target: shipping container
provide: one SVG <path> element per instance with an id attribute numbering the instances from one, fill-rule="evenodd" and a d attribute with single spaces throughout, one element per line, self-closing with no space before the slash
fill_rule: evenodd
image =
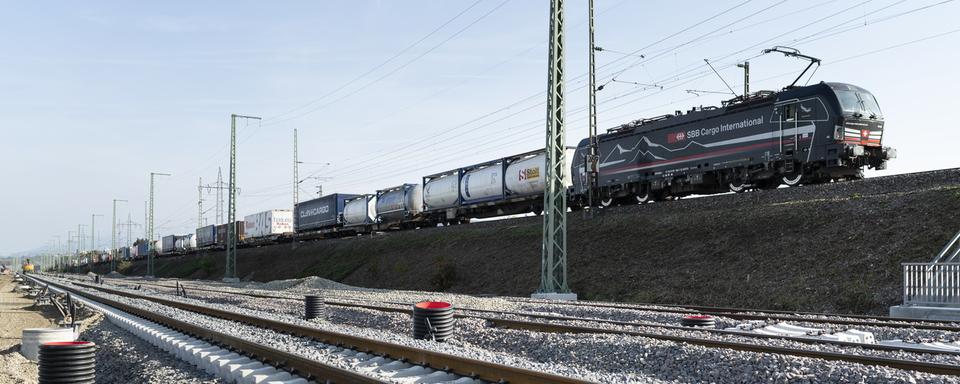
<path id="1" fill-rule="evenodd" d="M 423 213 L 418 216 L 433 221 L 451 223 L 464 222 L 474 218 L 482 218 L 514 214 L 542 212 L 546 170 L 544 150 L 536 150 L 423 177 Z M 565 169 L 570 169 L 576 148 L 567 147 L 565 153 Z M 563 184 L 567 187 L 572 185 L 571 175 L 565 173 Z"/>
<path id="2" fill-rule="evenodd" d="M 270 210 L 246 216 L 245 218 L 244 233 L 245 238 L 252 238 L 269 236 L 282 234 L 284 233 L 293 232 L 293 212 L 290 210 Z"/>
<path id="3" fill-rule="evenodd" d="M 425 209 L 440 209 L 454 207 L 459 204 L 459 170 L 450 172 L 427 179 L 426 183 L 423 190 L 423 201 Z"/>
<path id="4" fill-rule="evenodd" d="M 420 184 L 406 184 L 399 186 L 385 189 L 377 192 L 377 198 L 376 207 L 378 222 L 386 224 L 395 223 L 409 220 L 422 211 L 422 189 Z"/>
<path id="5" fill-rule="evenodd" d="M 194 234 L 190 234 L 186 235 L 180 235 L 176 236 L 175 247 L 176 251 L 184 251 L 191 250 L 196 248 L 196 240 Z"/>
<path id="6" fill-rule="evenodd" d="M 502 201 L 516 197 L 537 196 L 543 195 L 546 164 L 544 150 L 538 150 L 498 159 L 446 172 L 424 177 L 423 201 L 425 210 L 436 210 L 482 203 Z M 574 147 L 566 147 L 565 169 L 569 169 L 575 151 Z M 572 185 L 571 175 L 565 174 L 563 182 L 566 187 Z"/>
<path id="7" fill-rule="evenodd" d="M 217 246 L 226 246 L 228 237 L 229 224 L 222 224 L 217 226 L 216 230 Z M 245 223 L 242 221 L 236 221 L 236 227 L 235 238 L 237 243 L 241 242 L 244 238 L 244 229 Z"/>
<path id="8" fill-rule="evenodd" d="M 509 162 L 505 172 L 504 183 L 504 187 L 509 195 L 536 195 L 543 194 L 545 183 L 546 156 L 543 152 L 537 155 L 524 158 Z M 565 158 L 565 169 L 569 169 L 575 155 L 575 150 L 567 147 Z M 572 175 L 568 172 L 564 174 L 563 185 L 568 187 L 572 185 Z"/>
<path id="9" fill-rule="evenodd" d="M 300 232 L 310 230 L 333 228 L 342 225 L 343 221 L 343 210 L 345 205 L 345 201 L 360 196 L 353 194 L 345 194 L 335 193 L 311 200 L 299 203 L 295 208 L 296 226 L 295 231 Z"/>
<path id="10" fill-rule="evenodd" d="M 217 241 L 217 225 L 209 225 L 204 227 L 198 228 L 196 230 L 196 245 L 201 248 L 215 245 Z"/>
<path id="11" fill-rule="evenodd" d="M 376 219 L 376 195 L 371 195 L 367 194 L 352 199 L 348 199 L 345 203 L 343 214 L 344 222 L 344 226 L 352 226 L 373 224 Z"/>
<path id="12" fill-rule="evenodd" d="M 462 200 L 464 204 L 475 202 L 502 198 L 504 190 L 503 187 L 503 161 L 482 166 L 464 172 L 460 182 L 460 192 Z"/>
<path id="13" fill-rule="evenodd" d="M 177 235 L 169 235 L 162 237 L 161 247 L 159 251 L 161 253 L 169 253 L 174 251 L 176 247 L 176 243 Z"/>
<path id="14" fill-rule="evenodd" d="M 134 257 L 139 258 L 143 258 L 147 256 L 150 250 L 149 245 L 146 241 L 143 241 L 135 247 Z"/>

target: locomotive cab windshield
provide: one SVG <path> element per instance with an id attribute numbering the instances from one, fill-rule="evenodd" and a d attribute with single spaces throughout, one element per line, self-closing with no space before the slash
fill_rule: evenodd
<path id="1" fill-rule="evenodd" d="M 836 95 L 843 113 L 850 117 L 859 118 L 882 119 L 882 113 L 876 98 L 871 93 L 864 89 L 852 85 L 832 83 L 830 85 Z"/>

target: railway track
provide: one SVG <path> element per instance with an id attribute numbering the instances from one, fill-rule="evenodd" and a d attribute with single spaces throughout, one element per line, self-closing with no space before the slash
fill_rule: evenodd
<path id="1" fill-rule="evenodd" d="M 787 311 L 777 310 L 759 310 L 736 308 L 687 305 L 655 304 L 625 304 L 570 302 L 553 302 L 530 299 L 509 299 L 518 303 L 530 303 L 603 308 L 656 311 L 677 313 L 706 314 L 714 316 L 722 316 L 742 320 L 776 320 L 866 326 L 880 326 L 896 328 L 909 328 L 960 332 L 960 327 L 956 322 L 942 321 L 919 321 L 912 319 L 881 316 L 855 315 Z"/>
<path id="2" fill-rule="evenodd" d="M 61 291 L 67 292 L 116 309 L 123 312 L 157 323 L 175 330 L 230 349 L 264 362 L 297 374 L 307 379 L 317 379 L 340 383 L 385 383 L 384 381 L 375 379 L 365 375 L 345 370 L 341 368 L 313 360 L 226 334 L 203 328 L 184 321 L 152 312 L 114 300 L 85 294 L 79 290 L 51 281 L 32 276 L 31 278 L 41 284 L 52 286 Z"/>
<path id="3" fill-rule="evenodd" d="M 741 320 L 770 320 L 860 326 L 873 326 L 905 329 L 905 328 L 953 332 L 960 332 L 960 325 L 951 322 L 929 321 L 918 322 L 912 319 L 905 319 L 876 316 L 810 313 L 769 310 L 758 310 L 731 308 L 696 306 L 645 304 L 634 305 L 628 304 L 594 303 L 570 302 L 560 301 L 554 302 L 529 299 L 521 299 L 507 298 L 507 300 L 522 304 L 529 303 L 632 310 L 636 310 L 683 314 L 703 314 Z M 302 299 L 285 296 L 222 290 L 190 286 L 190 291 L 196 291 L 245 296 L 259 298 L 298 301 Z M 137 282 L 137 284 L 175 289 L 175 286 L 157 283 Z M 629 325 L 631 322 L 621 322 L 609 320 L 602 321 L 620 325 Z M 346 304 L 345 302 L 336 302 L 330 301 L 329 305 Z M 391 303 L 387 304 L 406 305 L 409 303 Z M 482 312 L 485 310 L 473 309 Z"/>
<path id="4" fill-rule="evenodd" d="M 426 349 L 418 348 L 314 328 L 276 320 L 247 315 L 219 309 L 131 293 L 94 285 L 73 282 L 76 286 L 100 291 L 118 296 L 149 301 L 159 304 L 195 313 L 246 324 L 282 333 L 308 338 L 330 345 L 344 347 L 367 354 L 428 367 L 434 370 L 452 373 L 464 377 L 490 382 L 500 382 L 521 384 L 537 383 L 582 384 L 587 381 L 447 354 Z M 300 365 L 291 365 L 285 356 L 278 355 L 279 351 L 259 349 L 269 347 L 258 346 L 248 341 L 243 341 L 229 340 L 230 335 L 220 334 L 207 335 L 214 332 L 174 319 L 167 318 L 120 302 L 88 294 L 78 289 L 52 281 L 39 279 L 44 283 L 126 311 L 130 308 L 130 313 L 180 329 L 190 329 L 183 331 L 219 343 L 224 340 L 224 344 L 245 351 L 250 347 L 252 355 L 260 357 L 284 367 L 289 367 L 298 372 L 308 372 L 301 369 L 312 369 L 317 372 L 311 376 L 319 378 L 334 377 L 317 367 L 312 367 L 300 356 Z M 338 380 L 337 382 L 356 382 L 351 380 Z"/>
<path id="5" fill-rule="evenodd" d="M 551 321 L 596 323 L 608 326 L 638 328 L 653 328 L 658 330 L 679 331 L 692 331 L 687 327 L 646 322 L 624 321 L 597 318 L 551 315 L 529 312 L 487 310 L 460 306 L 455 317 L 484 320 L 504 328 L 524 329 L 541 332 L 566 333 L 566 332 L 608 334 L 632 334 L 637 331 L 597 327 L 576 327 L 572 329 L 561 325 L 553 326 L 549 324 L 542 326 L 528 322 L 516 322 L 509 319 L 464 313 L 465 312 L 501 316 L 505 315 Z M 777 339 L 809 344 L 826 344 L 883 351 L 898 351 L 952 355 L 960 355 L 960 351 L 948 350 L 934 350 L 920 346 L 859 343 L 836 340 L 776 335 L 721 329 L 699 328 L 695 331 L 724 336 L 740 336 L 761 339 Z M 409 313 L 409 303 L 386 302 L 389 306 L 329 300 L 325 300 L 324 305 L 369 309 L 384 312 Z M 228 295 L 244 295 L 252 297 L 288 301 L 299 304 L 303 299 L 283 296 L 236 292 L 196 287 L 191 287 L 191 290 Z M 149 285 L 173 289 L 177 289 L 172 286 L 151 283 Z M 589 329 L 590 333 L 583 330 Z"/>
<path id="6" fill-rule="evenodd" d="M 714 338 L 693 337 L 622 328 L 616 329 L 535 321 L 521 320 L 466 314 L 461 313 L 457 317 L 481 319 L 501 328 L 519 329 L 537 332 L 615 334 L 643 337 L 709 347 L 751 352 L 779 354 L 880 366 L 935 374 L 960 375 L 960 365 L 945 364 L 858 354 L 823 351 L 765 345 L 738 341 L 727 341 Z M 174 300 L 148 297 L 114 289 L 89 284 L 75 283 L 80 286 L 126 297 L 144 299 L 179 308 L 202 313 L 212 316 L 254 324 L 264 322 L 271 324 L 275 321 L 258 318 L 242 318 L 222 310 L 203 307 Z M 868 344 L 772 335 L 749 334 L 715 329 L 695 329 L 717 335 L 748 336 L 760 339 L 779 339 L 811 344 L 831 344 L 841 346 L 887 351 L 902 351 L 922 353 L 935 353 L 929 350 L 877 344 Z M 585 321 L 601 323 L 608 325 L 655 328 L 661 330 L 692 330 L 685 327 L 584 318 L 516 312 L 509 312 L 460 308 L 464 311 L 501 315 L 511 315 L 550 321 Z M 409 308 L 334 301 L 327 301 L 328 305 L 362 308 L 388 312 L 409 313 Z M 255 297 L 296 301 L 300 300 L 283 296 L 251 294 Z M 239 293 L 194 287 L 193 290 L 232 294 Z M 152 284 L 168 288 L 176 288 L 160 284 Z M 957 355 L 958 353 L 944 351 L 943 353 Z"/>

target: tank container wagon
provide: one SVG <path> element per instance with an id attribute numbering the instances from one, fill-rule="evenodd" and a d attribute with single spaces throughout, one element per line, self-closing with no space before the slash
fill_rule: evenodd
<path id="1" fill-rule="evenodd" d="M 244 235 L 246 244 L 254 244 L 267 243 L 275 241 L 285 234 L 293 232 L 293 210 L 284 210 L 276 209 L 260 212 L 245 216 L 244 221 Z"/>
<path id="2" fill-rule="evenodd" d="M 541 149 L 423 177 L 423 215 L 429 222 L 449 224 L 465 223 L 474 218 L 482 218 L 525 213 L 542 213 L 546 160 L 545 151 Z M 565 167 L 570 167 L 575 149 L 574 147 L 566 147 Z M 572 184 L 570 177 L 566 175 L 563 184 L 568 187 Z"/>
<path id="3" fill-rule="evenodd" d="M 784 184 L 790 186 L 862 178 L 862 168 L 885 169 L 887 161 L 896 157 L 895 149 L 881 146 L 885 122 L 875 97 L 865 89 L 849 84 L 823 82 L 809 86 L 789 87 L 780 92 L 764 91 L 727 101 L 720 107 L 704 107 L 648 119 L 639 120 L 611 129 L 597 137 L 599 154 L 597 187 L 594 191 L 602 206 L 617 203 L 643 203 L 654 200 L 663 200 L 694 194 L 707 194 L 774 188 Z M 573 187 L 569 194 L 571 207 L 586 206 L 591 186 L 588 180 L 589 139 L 583 139 L 578 146 L 572 163 Z"/>
<path id="4" fill-rule="evenodd" d="M 376 220 L 378 229 L 382 230 L 397 229 L 411 229 L 426 223 L 425 217 L 421 215 L 423 208 L 422 188 L 420 184 L 404 184 L 399 186 L 387 188 L 376 192 Z"/>
<path id="5" fill-rule="evenodd" d="M 353 198 L 346 199 L 343 212 L 343 229 L 365 234 L 372 232 L 377 222 L 377 195 L 373 194 L 363 194 Z"/>
<path id="6" fill-rule="evenodd" d="M 321 237 L 339 233 L 344 224 L 344 219 L 343 214 L 346 201 L 360 196 L 353 194 L 334 193 L 311 200 L 301 202 L 296 205 L 294 210 L 295 224 L 295 231 L 299 234 L 305 234 L 314 233 Z M 304 239 L 301 235 L 298 238 Z"/>

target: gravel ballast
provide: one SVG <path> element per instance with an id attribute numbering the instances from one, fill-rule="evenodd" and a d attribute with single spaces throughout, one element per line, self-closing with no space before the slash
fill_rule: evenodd
<path id="1" fill-rule="evenodd" d="M 278 318 L 295 323 L 308 324 L 326 329 L 414 346 L 424 346 L 439 351 L 602 382 L 655 382 L 662 381 L 698 382 L 791 381 L 863 382 L 960 382 L 957 378 L 923 374 L 888 368 L 789 356 L 708 348 L 640 337 L 602 334 L 551 334 L 489 328 L 484 321 L 473 319 L 460 319 L 454 341 L 443 344 L 414 340 L 409 337 L 409 316 L 399 313 L 389 313 L 372 310 L 326 306 L 327 319 L 318 319 L 308 323 L 297 318 L 302 311 L 302 304 L 282 303 L 275 299 L 257 299 L 239 296 L 230 297 L 231 304 L 225 305 L 217 294 L 194 291 L 190 298 L 180 300 L 194 303 L 198 299 L 210 306 L 232 309 L 255 316 Z M 310 342 L 274 334 L 269 331 L 209 318 L 137 300 L 124 299 L 155 311 L 167 313 L 254 338 L 296 346 L 297 353 L 320 354 Z M 380 301 L 403 301 L 411 303 L 431 294 L 422 292 L 394 292 L 384 292 Z M 812 345 L 776 340 L 769 342 L 781 346 L 830 350 L 836 346 Z M 485 308 L 495 307 L 508 300 L 462 297 L 473 305 L 486 300 Z M 371 290 L 336 290 L 344 294 L 362 292 L 367 301 L 373 299 L 379 292 Z M 847 348 L 847 353 L 866 353 L 896 357 L 898 352 L 860 351 Z M 437 299 L 444 299 L 456 303 L 460 296 L 432 294 Z M 334 290 L 324 289 L 313 292 L 334 296 Z M 704 334 L 696 331 L 677 331 L 678 334 Z M 600 311 L 609 309 L 590 309 L 593 315 L 598 316 Z M 507 305 L 516 310 L 516 302 Z M 611 317 L 624 315 L 610 312 Z M 944 358 L 937 355 L 930 360 Z"/>
<path id="2" fill-rule="evenodd" d="M 97 383 L 137 383 L 166 384 L 170 383 L 205 384 L 224 383 L 220 379 L 201 370 L 159 349 L 130 333 L 120 328 L 99 315 L 81 335 L 81 339 L 94 342 L 97 346 Z"/>

